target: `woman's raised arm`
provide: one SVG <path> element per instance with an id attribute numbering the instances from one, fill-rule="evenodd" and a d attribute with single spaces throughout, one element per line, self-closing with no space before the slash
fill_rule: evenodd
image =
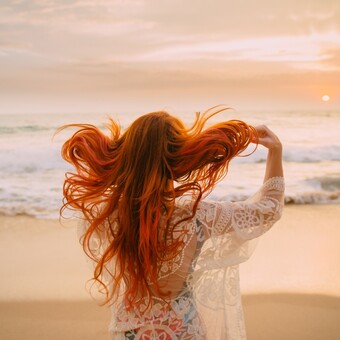
<path id="1" fill-rule="evenodd" d="M 211 206 L 206 208 L 208 216 L 211 216 L 210 223 L 202 223 L 207 226 L 206 231 L 209 236 L 218 235 L 228 232 L 235 231 L 238 236 L 244 239 L 249 239 L 257 237 L 265 232 L 281 217 L 284 200 L 284 185 L 282 159 L 282 146 L 278 137 L 265 125 L 255 127 L 258 133 L 258 138 L 252 142 L 257 142 L 268 149 L 266 168 L 264 179 L 264 183 L 256 193 L 245 201 L 237 202 L 218 202 L 210 203 Z M 202 203 L 201 208 L 205 207 Z"/>
<path id="2" fill-rule="evenodd" d="M 273 177 L 283 177 L 282 154 L 282 145 L 279 139 L 268 127 L 264 125 L 260 125 L 255 127 L 258 133 L 258 137 L 257 142 L 267 148 L 268 152 L 266 166 L 266 170 L 264 178 L 264 182 Z"/>

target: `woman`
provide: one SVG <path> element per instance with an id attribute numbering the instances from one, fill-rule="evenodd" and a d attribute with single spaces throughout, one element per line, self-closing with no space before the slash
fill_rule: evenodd
<path id="1" fill-rule="evenodd" d="M 74 165 L 77 173 L 67 173 L 64 185 L 65 208 L 72 208 L 81 212 L 85 222 L 81 241 L 86 254 L 95 262 L 94 279 L 102 287 L 106 297 L 105 302 L 112 306 L 112 319 L 109 329 L 112 339 L 246 339 L 239 287 L 238 264 L 246 260 L 254 247 L 252 240 L 267 231 L 281 216 L 284 188 L 282 164 L 282 146 L 277 136 L 265 126 L 253 127 L 241 121 L 236 120 L 224 121 L 204 129 L 207 119 L 226 109 L 215 107 L 196 117 L 194 125 L 189 129 L 178 119 L 163 111 L 150 113 L 140 117 L 123 133 L 114 121 L 110 121 L 111 138 L 106 136 L 93 125 L 72 125 L 81 128 L 63 145 L 62 154 L 65 160 Z M 268 152 L 264 184 L 252 198 L 242 202 L 214 202 L 203 199 L 226 174 L 230 160 L 242 153 L 250 143 L 261 144 L 267 148 Z"/>

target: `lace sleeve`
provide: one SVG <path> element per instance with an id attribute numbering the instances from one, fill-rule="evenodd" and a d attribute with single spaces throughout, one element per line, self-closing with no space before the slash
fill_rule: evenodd
<path id="1" fill-rule="evenodd" d="M 257 193 L 249 199 L 243 202 L 237 202 L 232 204 L 232 212 L 230 222 L 232 228 L 241 239 L 250 239 L 255 238 L 261 235 L 271 228 L 275 222 L 281 218 L 284 201 L 284 181 L 282 177 L 274 177 L 266 181 Z"/>
<path id="2" fill-rule="evenodd" d="M 204 234 L 204 242 L 196 261 L 194 274 L 195 280 L 206 271 L 217 270 L 231 266 L 237 265 L 249 259 L 256 247 L 257 241 L 257 237 L 267 231 L 281 216 L 283 204 L 284 186 L 284 181 L 282 177 L 273 177 L 264 183 L 257 193 L 244 202 L 211 202 L 205 201 L 200 204 L 196 215 L 198 232 L 199 235 Z"/>
<path id="3" fill-rule="evenodd" d="M 246 240 L 258 237 L 269 229 L 281 217 L 284 199 L 284 181 L 283 177 L 272 177 L 264 183 L 260 189 L 251 197 L 245 201 L 237 202 L 214 202 L 210 208 L 215 208 L 210 210 L 207 216 L 214 214 L 214 217 L 205 217 L 206 234 L 211 237 L 218 236 L 230 232 L 235 232 L 238 237 Z"/>

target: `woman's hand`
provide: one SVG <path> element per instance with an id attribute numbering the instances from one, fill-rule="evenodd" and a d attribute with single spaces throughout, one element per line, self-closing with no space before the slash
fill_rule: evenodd
<path id="1" fill-rule="evenodd" d="M 264 182 L 268 180 L 269 178 L 278 176 L 281 177 L 283 176 L 282 157 L 282 145 L 279 139 L 266 125 L 255 126 L 255 128 L 259 136 L 253 140 L 254 143 L 258 143 L 262 145 L 268 149 L 268 152 L 266 164 L 266 169 L 264 178 Z"/>
<path id="2" fill-rule="evenodd" d="M 282 149 L 282 145 L 279 139 L 276 134 L 275 134 L 265 125 L 260 125 L 255 127 L 256 130 L 258 134 L 258 138 L 253 140 L 252 142 L 256 143 L 257 142 L 270 150 L 280 150 Z"/>

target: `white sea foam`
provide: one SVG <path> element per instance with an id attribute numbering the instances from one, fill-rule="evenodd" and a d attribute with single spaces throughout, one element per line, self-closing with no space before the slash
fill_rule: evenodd
<path id="1" fill-rule="evenodd" d="M 1 115 L 0 120 L 0 214 L 27 214 L 42 218 L 56 218 L 62 201 L 62 185 L 65 172 L 72 168 L 61 159 L 60 149 L 63 142 L 71 132 L 64 132 L 52 139 L 54 132 L 59 126 L 70 123 L 89 123 L 102 126 L 107 120 L 104 115 Z M 338 130 L 340 123 L 340 112 L 326 113 L 305 113 L 273 112 L 272 113 L 244 114 L 228 113 L 227 117 L 221 116 L 220 119 L 242 119 L 254 125 L 265 123 L 280 136 L 284 146 L 284 153 L 286 185 L 286 202 L 295 204 L 306 203 L 340 203 L 340 137 Z M 220 200 L 242 200 L 255 192 L 262 182 L 265 169 L 266 150 L 261 146 L 249 157 L 235 159 L 231 162 L 227 178 L 219 183 L 209 198 Z M 125 115 L 119 118 L 122 126 L 127 126 L 136 116 Z M 193 116 L 183 115 L 184 121 L 193 121 Z M 247 150 L 252 151 L 253 146 Z"/>

